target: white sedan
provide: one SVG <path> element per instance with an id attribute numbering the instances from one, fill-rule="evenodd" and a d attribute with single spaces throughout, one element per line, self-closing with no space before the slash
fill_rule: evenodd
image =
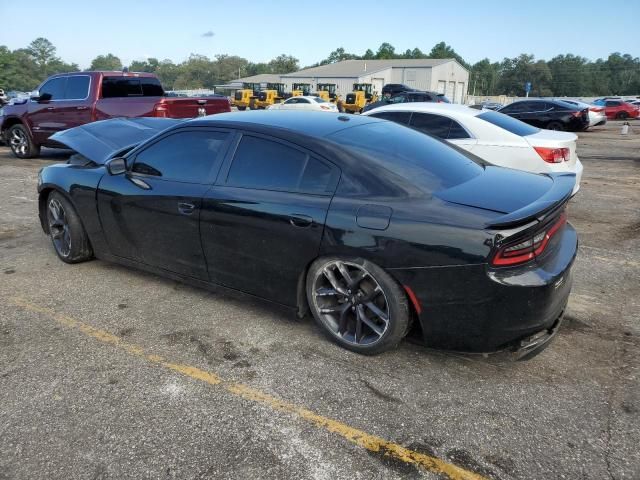
<path id="1" fill-rule="evenodd" d="M 336 104 L 327 101 L 317 96 L 296 96 L 288 99 L 281 103 L 275 104 L 266 108 L 269 110 L 311 110 L 315 111 L 338 112 Z"/>
<path id="2" fill-rule="evenodd" d="M 579 190 L 583 167 L 576 154 L 576 134 L 567 132 L 539 129 L 504 114 L 490 110 L 477 110 L 466 106 L 437 103 L 409 103 L 384 106 L 362 114 L 400 123 L 436 137 L 469 151 L 491 164 L 535 173 L 568 172 L 577 174 L 573 195 Z"/>

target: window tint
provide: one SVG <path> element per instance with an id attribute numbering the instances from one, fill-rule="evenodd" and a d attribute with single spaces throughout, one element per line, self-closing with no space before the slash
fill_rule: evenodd
<path id="1" fill-rule="evenodd" d="M 89 76 L 83 75 L 81 76 L 72 76 L 68 77 L 66 87 L 65 99 L 72 100 L 80 100 L 84 99 L 88 97 L 88 92 L 89 88 L 90 80 Z"/>
<path id="2" fill-rule="evenodd" d="M 298 99 L 298 103 L 303 104 L 308 104 L 311 102 L 308 99 L 300 98 Z"/>
<path id="3" fill-rule="evenodd" d="M 298 150 L 279 143 L 260 138 L 244 135 L 236 151 L 227 179 L 227 185 L 249 188 L 292 191 L 297 191 L 302 172 L 305 167 L 307 155 Z"/>
<path id="4" fill-rule="evenodd" d="M 317 103 L 328 103 L 328 102 L 320 97 L 314 97 L 314 101 Z"/>
<path id="5" fill-rule="evenodd" d="M 164 91 L 160 82 L 157 78 L 149 77 L 141 77 L 140 80 L 142 89 L 142 93 L 144 97 L 151 96 L 164 96 Z"/>
<path id="6" fill-rule="evenodd" d="M 102 98 L 124 97 L 137 96 L 163 96 L 163 90 L 159 81 L 154 78 L 144 78 L 118 77 L 104 77 L 102 83 Z"/>
<path id="7" fill-rule="evenodd" d="M 394 95 L 394 96 L 390 98 L 390 103 L 403 103 L 407 101 L 406 95 L 400 94 L 398 95 Z"/>
<path id="8" fill-rule="evenodd" d="M 438 115 L 423 113 L 414 113 L 411 122 L 412 127 L 420 131 L 437 137 L 443 139 L 447 139 L 452 122 L 449 118 Z"/>
<path id="9" fill-rule="evenodd" d="M 291 97 L 293 98 L 288 99 L 283 103 L 285 104 L 294 104 L 298 103 L 298 99 L 295 97 Z"/>
<path id="10" fill-rule="evenodd" d="M 212 168 L 218 169 L 221 159 L 220 153 L 228 135 L 223 132 L 201 131 L 186 131 L 176 133 L 161 140 L 139 153 L 131 170 L 136 173 L 162 177 L 162 179 L 193 183 L 200 183 L 207 182 Z"/>
<path id="11" fill-rule="evenodd" d="M 411 112 L 388 112 L 384 111 L 386 112 L 381 112 L 373 114 L 371 116 L 382 119 L 392 121 L 399 124 L 408 125 L 411 117 Z"/>
<path id="12" fill-rule="evenodd" d="M 378 168 L 392 173 L 394 181 L 428 193 L 457 185 L 472 179 L 483 172 L 479 159 L 470 154 L 462 152 L 438 140 L 414 130 L 404 128 L 392 122 L 375 122 L 341 130 L 327 137 L 336 142 L 364 162 L 368 171 L 375 172 Z"/>
<path id="13" fill-rule="evenodd" d="M 65 89 L 67 78 L 65 77 L 58 77 L 52 79 L 48 81 L 41 87 L 39 91 L 40 95 L 47 94 L 51 95 L 51 100 L 59 100 L 64 99 L 65 95 Z"/>
<path id="14" fill-rule="evenodd" d="M 617 101 L 606 101 L 605 104 L 605 106 L 610 107 L 616 107 L 621 105 L 621 102 Z"/>
<path id="15" fill-rule="evenodd" d="M 517 113 L 526 111 L 526 102 L 516 102 L 502 108 L 501 110 L 505 113 Z"/>
<path id="16" fill-rule="evenodd" d="M 493 111 L 485 111 L 476 117 L 508 131 L 516 135 L 523 136 L 531 135 L 539 132 L 539 129 L 507 115 Z"/>
<path id="17" fill-rule="evenodd" d="M 316 159 L 309 157 L 304 173 L 300 182 L 299 190 L 306 193 L 326 193 L 330 183 L 332 175 L 332 169 L 328 166 Z"/>
<path id="18" fill-rule="evenodd" d="M 466 130 L 456 121 L 452 120 L 450 128 L 447 139 L 463 139 L 470 138 L 470 136 Z"/>

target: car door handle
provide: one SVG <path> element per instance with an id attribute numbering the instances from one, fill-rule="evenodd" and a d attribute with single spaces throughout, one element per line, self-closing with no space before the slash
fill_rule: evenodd
<path id="1" fill-rule="evenodd" d="M 89 107 L 87 106 L 78 106 L 77 105 L 76 110 L 88 110 Z"/>
<path id="2" fill-rule="evenodd" d="M 313 218 L 307 215 L 299 214 L 291 214 L 289 220 L 290 224 L 293 226 L 303 228 L 309 227 L 313 222 Z"/>
<path id="3" fill-rule="evenodd" d="M 196 208 L 194 204 L 181 202 L 179 203 L 178 204 L 178 210 L 181 214 L 186 215 L 190 215 L 194 212 Z"/>

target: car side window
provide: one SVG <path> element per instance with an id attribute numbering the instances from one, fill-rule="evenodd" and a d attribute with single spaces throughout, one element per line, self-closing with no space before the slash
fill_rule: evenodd
<path id="1" fill-rule="evenodd" d="M 407 101 L 406 96 L 407 95 L 397 94 L 399 95 L 395 95 L 390 99 L 390 103 L 403 103 Z"/>
<path id="2" fill-rule="evenodd" d="M 426 133 L 442 139 L 447 139 L 448 137 L 452 122 L 449 118 L 438 115 L 425 113 L 414 113 L 413 117 L 412 117 L 410 126 L 424 133 Z"/>
<path id="3" fill-rule="evenodd" d="M 451 124 L 447 139 L 449 140 L 458 139 L 466 139 L 471 137 L 466 130 L 459 123 L 454 120 L 451 120 Z"/>
<path id="4" fill-rule="evenodd" d="M 292 98 L 286 100 L 284 103 L 289 105 L 290 104 L 294 104 L 298 103 L 298 99 L 296 97 L 292 97 Z"/>
<path id="5" fill-rule="evenodd" d="M 370 115 L 373 117 L 392 121 L 404 125 L 408 125 L 410 121 L 411 116 L 411 112 L 381 112 Z"/>
<path id="6" fill-rule="evenodd" d="M 617 107 L 621 105 L 621 102 L 615 101 L 606 101 L 605 104 L 605 106 L 610 107 Z"/>
<path id="7" fill-rule="evenodd" d="M 295 148 L 273 141 L 244 134 L 235 153 L 227 178 L 226 184 L 230 186 L 256 189 L 323 194 L 330 193 L 326 190 L 331 184 L 333 169 L 324 163 Z"/>
<path id="8" fill-rule="evenodd" d="M 178 132 L 165 137 L 137 154 L 132 169 L 133 173 L 155 176 L 161 179 L 189 183 L 208 183 L 214 181 L 209 177 L 216 174 L 222 160 L 225 144 L 229 133 L 204 130 L 200 131 L 191 130 Z"/>
<path id="9" fill-rule="evenodd" d="M 310 103 L 308 99 L 300 98 L 298 99 L 298 103 L 303 104 L 308 104 Z"/>
<path id="10" fill-rule="evenodd" d="M 66 85 L 65 96 L 64 98 L 67 100 L 83 100 L 87 98 L 89 93 L 90 77 L 86 75 L 77 75 L 68 77 Z"/>
<path id="11" fill-rule="evenodd" d="M 40 95 L 47 94 L 51 95 L 51 100 L 61 100 L 65 98 L 65 92 L 67 77 L 57 77 L 45 82 L 39 90 Z"/>

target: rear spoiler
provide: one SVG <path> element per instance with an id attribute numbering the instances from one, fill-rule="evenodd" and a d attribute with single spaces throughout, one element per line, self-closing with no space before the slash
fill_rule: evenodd
<path id="1" fill-rule="evenodd" d="M 545 174 L 553 179 L 553 185 L 546 193 L 535 201 L 520 209 L 497 218 L 485 225 L 486 228 L 507 228 L 516 226 L 528 221 L 535 220 L 541 221 L 564 205 L 571 197 L 573 189 L 575 185 L 576 175 L 572 173 L 551 173 Z"/>

